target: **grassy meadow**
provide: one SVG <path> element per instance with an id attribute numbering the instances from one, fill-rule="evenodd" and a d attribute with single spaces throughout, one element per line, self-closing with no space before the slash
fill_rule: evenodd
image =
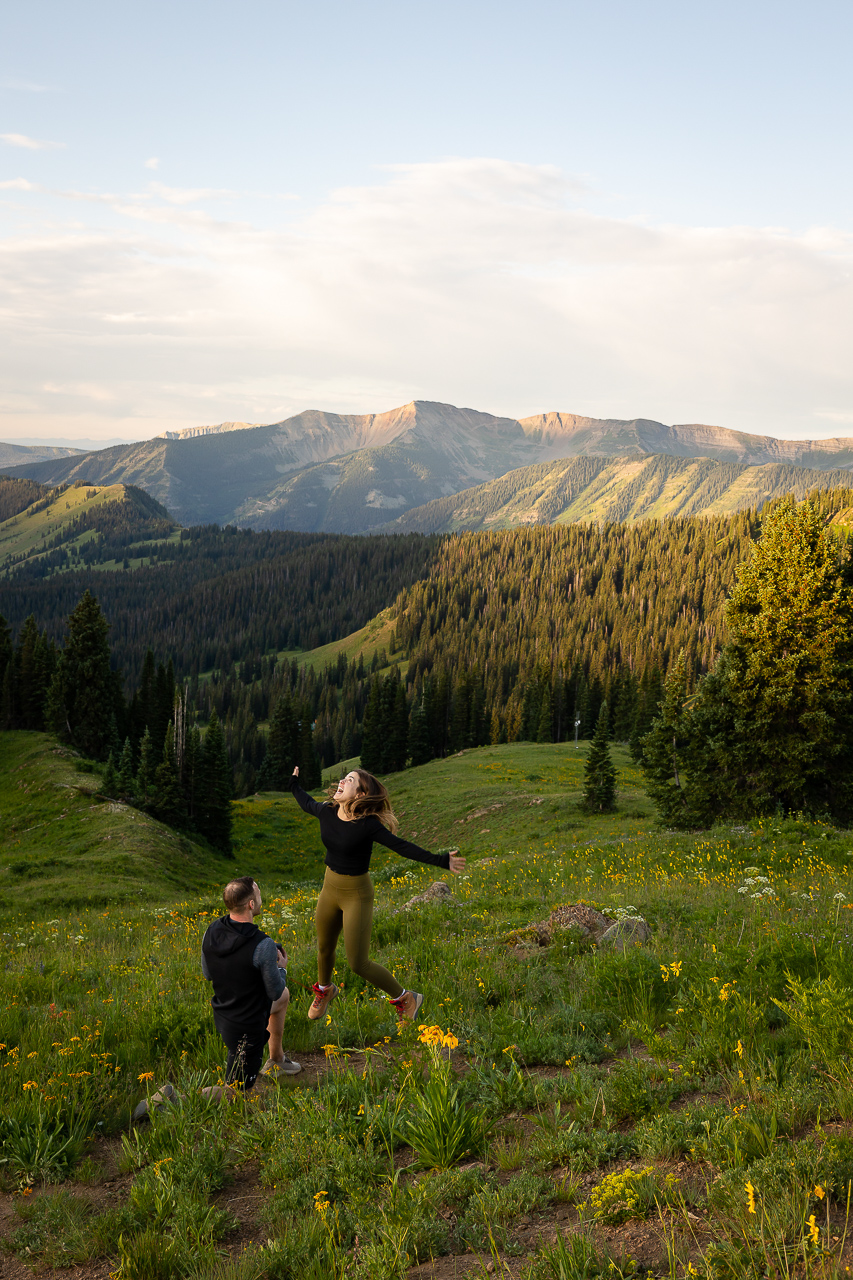
<path id="1" fill-rule="evenodd" d="M 614 748 L 620 790 L 616 814 L 588 817 L 579 807 L 587 744 L 486 746 L 388 779 L 403 834 L 433 849 L 459 847 L 469 861 L 457 879 L 376 850 L 374 956 L 426 997 L 420 1025 L 399 1028 L 384 998 L 348 972 L 341 945 L 336 980 L 343 989 L 322 1026 L 305 1019 L 314 971 L 313 911 L 323 868 L 317 826 L 288 795 L 264 794 L 237 803 L 235 860 L 229 861 L 96 794 L 98 776 L 39 734 L 1 734 L 0 741 L 4 966 L 0 975 L 0 1271 L 13 1277 L 74 1267 L 74 1276 L 391 1280 L 395 1277 L 508 1276 L 529 1280 L 637 1277 L 844 1276 L 853 1264 L 848 1228 L 853 1161 L 851 886 L 853 834 L 796 818 L 692 834 L 661 831 L 628 753 Z M 217 1080 L 224 1061 L 198 965 L 200 941 L 227 877 L 255 873 L 266 898 L 260 924 L 290 952 L 286 1047 L 305 1071 L 232 1103 L 207 1103 L 198 1089 Z M 651 941 L 615 952 L 563 928 L 543 947 L 530 927 L 566 903 L 583 903 L 616 918 L 642 917 L 652 929 Z M 183 1099 L 134 1127 L 132 1107 L 169 1081 Z M 400 909 L 440 876 L 451 886 L 450 899 Z"/>

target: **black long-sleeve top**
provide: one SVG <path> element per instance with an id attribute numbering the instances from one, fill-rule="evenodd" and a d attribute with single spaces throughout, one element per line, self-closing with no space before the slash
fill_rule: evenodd
<path id="1" fill-rule="evenodd" d="M 303 810 L 319 819 L 321 839 L 326 849 L 325 864 L 338 874 L 354 876 L 368 873 L 373 843 L 377 842 L 406 858 L 449 870 L 449 854 L 434 854 L 395 835 L 387 829 L 375 814 L 348 821 L 341 820 L 337 815 L 336 806 L 314 800 L 301 788 L 296 777 L 292 775 L 290 787 L 295 798 Z"/>

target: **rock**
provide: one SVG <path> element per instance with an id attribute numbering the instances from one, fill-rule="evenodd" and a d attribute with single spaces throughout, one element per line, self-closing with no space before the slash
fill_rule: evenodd
<path id="1" fill-rule="evenodd" d="M 553 910 L 547 920 L 531 924 L 510 934 L 507 941 L 519 951 L 528 950 L 533 947 L 546 947 L 552 944 L 555 932 L 572 930 L 601 946 L 611 946 L 620 951 L 631 945 L 641 945 L 651 937 L 651 930 L 645 921 L 638 917 L 631 917 L 618 921 L 582 903 L 560 905 Z"/>
<path id="2" fill-rule="evenodd" d="M 598 942 L 599 947 L 611 947 L 617 951 L 623 952 L 630 946 L 642 945 L 651 938 L 651 930 L 646 921 L 639 917 L 629 917 L 613 924 L 599 937 Z"/>
<path id="3" fill-rule="evenodd" d="M 404 904 L 400 911 L 406 911 L 416 906 L 449 900 L 452 896 L 449 886 L 443 881 L 435 881 L 424 893 L 417 895 Z"/>

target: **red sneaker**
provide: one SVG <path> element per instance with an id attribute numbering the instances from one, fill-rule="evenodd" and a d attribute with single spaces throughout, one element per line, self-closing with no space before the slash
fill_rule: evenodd
<path id="1" fill-rule="evenodd" d="M 313 986 L 314 998 L 309 1008 L 307 1016 L 312 1020 L 319 1019 L 325 1015 L 331 1003 L 339 992 L 336 984 L 331 984 L 325 989 L 315 982 Z"/>
<path id="2" fill-rule="evenodd" d="M 413 991 L 405 990 L 401 996 L 390 1000 L 391 1005 L 393 1006 L 400 1021 L 406 1020 L 413 1021 L 418 1013 L 424 1001 L 423 994 Z"/>

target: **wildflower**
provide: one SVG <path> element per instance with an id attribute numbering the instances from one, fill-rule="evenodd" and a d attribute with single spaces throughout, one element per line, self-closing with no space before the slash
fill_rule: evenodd
<path id="1" fill-rule="evenodd" d="M 755 1199 L 755 1190 L 752 1183 L 748 1180 L 745 1187 L 747 1198 L 748 1211 L 752 1214 L 756 1214 Z"/>
<path id="2" fill-rule="evenodd" d="M 814 1194 L 818 1199 L 822 1200 L 825 1195 L 825 1189 L 819 1184 L 814 1187 Z"/>
<path id="3" fill-rule="evenodd" d="M 817 1246 L 819 1242 L 819 1229 L 816 1222 L 815 1215 L 811 1214 L 808 1220 L 809 1235 L 813 1246 Z"/>
<path id="4" fill-rule="evenodd" d="M 25 1081 L 22 1086 L 22 1090 L 28 1091 L 34 1089 L 38 1089 L 38 1085 L 36 1081 Z"/>
<path id="5" fill-rule="evenodd" d="M 154 1077 L 154 1072 L 143 1072 L 138 1077 L 138 1081 L 140 1082 L 152 1080 Z"/>

